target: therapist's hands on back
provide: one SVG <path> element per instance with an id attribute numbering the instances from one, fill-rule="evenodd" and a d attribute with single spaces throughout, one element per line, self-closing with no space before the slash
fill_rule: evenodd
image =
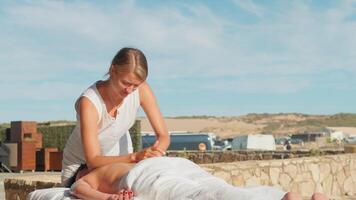
<path id="1" fill-rule="evenodd" d="M 158 147 L 159 141 L 157 140 L 152 146 L 145 149 L 141 151 L 133 153 L 132 156 L 133 156 L 132 160 L 135 162 L 138 162 L 147 158 L 153 157 L 157 157 L 164 156 L 166 153 Z M 134 195 L 132 190 L 130 189 L 121 189 L 118 194 L 111 194 L 107 200 L 130 200 L 132 199 Z"/>
<path id="2" fill-rule="evenodd" d="M 165 155 L 166 154 L 164 150 L 159 149 L 159 141 L 157 140 L 152 146 L 142 150 L 142 151 L 137 152 L 133 154 L 134 156 L 133 160 L 136 162 L 138 162 L 147 158 L 156 157 L 160 157 Z"/>

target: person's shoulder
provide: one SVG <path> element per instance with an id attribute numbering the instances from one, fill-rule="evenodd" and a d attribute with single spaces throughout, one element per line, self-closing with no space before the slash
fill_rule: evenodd
<path id="1" fill-rule="evenodd" d="M 150 88 L 147 82 L 145 81 L 139 85 L 138 90 L 140 97 L 141 97 L 150 90 Z"/>
<path id="2" fill-rule="evenodd" d="M 138 91 L 145 90 L 149 89 L 149 84 L 145 81 L 141 83 L 138 88 L 140 90 Z"/>
<path id="3" fill-rule="evenodd" d="M 91 108 L 95 108 L 95 106 L 93 102 L 86 96 L 81 96 L 78 100 L 78 104 L 79 108 L 86 108 L 84 109 Z"/>
<path id="4" fill-rule="evenodd" d="M 87 116 L 89 118 L 93 119 L 99 123 L 101 119 L 101 114 L 100 116 L 101 111 L 99 111 L 97 107 L 88 97 L 84 96 L 82 96 L 82 97 L 78 99 L 77 111 L 79 114 L 81 119 L 83 116 Z"/>
<path id="5" fill-rule="evenodd" d="M 101 101 L 101 99 L 100 94 L 98 90 L 98 86 L 100 83 L 100 81 L 96 81 L 86 89 L 84 91 L 80 97 L 78 99 L 77 104 L 81 107 L 89 108 L 93 108 L 100 109 Z"/>
<path id="6" fill-rule="evenodd" d="M 145 80 L 142 84 L 141 83 L 138 89 L 139 90 L 139 94 L 141 105 L 144 100 L 145 102 L 145 99 L 152 99 L 150 98 L 154 97 L 153 93 L 149 85 Z"/>

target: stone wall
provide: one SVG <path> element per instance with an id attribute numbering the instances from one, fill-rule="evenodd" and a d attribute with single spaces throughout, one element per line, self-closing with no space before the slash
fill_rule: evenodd
<path id="1" fill-rule="evenodd" d="M 305 197 L 311 196 L 312 192 L 320 192 L 324 193 L 333 199 L 356 199 L 356 153 L 352 154 L 345 154 L 314 157 L 309 157 L 280 160 L 256 161 L 251 161 L 228 163 L 202 164 L 202 167 L 214 175 L 222 178 L 232 185 L 239 186 L 269 185 L 278 187 L 286 191 L 292 191 L 301 193 Z"/>
<path id="2" fill-rule="evenodd" d="M 168 151 L 166 156 L 175 157 L 183 157 L 192 161 L 198 164 L 216 163 L 227 162 L 232 162 L 254 160 L 267 160 L 295 158 L 306 157 L 310 157 L 326 155 L 330 155 L 343 154 L 345 149 L 341 148 L 342 149 L 322 149 L 300 150 L 294 150 L 284 151 L 280 150 L 276 151 L 245 150 L 233 151 L 206 151 L 202 152 L 196 151 Z"/>
<path id="3" fill-rule="evenodd" d="M 286 191 L 293 191 L 301 193 L 304 197 L 308 197 L 314 192 L 322 192 L 328 195 L 332 199 L 356 199 L 356 153 L 351 154 L 344 154 L 296 158 L 291 159 L 269 160 L 246 161 L 227 163 L 200 164 L 200 166 L 214 175 L 218 177 L 222 178 L 231 184 L 238 186 L 269 185 L 281 188 Z M 27 194 L 35 189 L 41 188 L 58 186 L 59 178 L 57 174 L 56 177 L 50 177 L 46 178 L 33 176 L 30 181 L 27 176 L 26 180 L 6 179 L 4 182 L 7 200 L 17 199 L 22 200 Z M 43 180 L 52 180 L 52 184 L 43 182 Z"/>
<path id="4" fill-rule="evenodd" d="M 56 187 L 60 187 L 60 176 L 57 172 L 56 176 L 46 175 L 26 176 L 13 178 L 11 179 L 5 179 L 4 181 L 5 195 L 5 199 L 8 200 L 26 200 L 27 195 L 31 192 L 37 189 L 40 189 Z"/>

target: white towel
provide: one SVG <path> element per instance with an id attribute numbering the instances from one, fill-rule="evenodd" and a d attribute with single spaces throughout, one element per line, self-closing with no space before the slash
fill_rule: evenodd
<path id="1" fill-rule="evenodd" d="M 143 160 L 140 162 L 125 175 L 121 180 L 118 186 L 120 188 L 131 188 L 135 194 L 135 200 L 186 200 L 184 199 L 205 200 L 280 200 L 284 195 L 286 193 L 276 188 L 266 186 L 248 187 L 235 187 L 228 184 L 223 180 L 213 176 L 194 163 L 184 158 L 160 157 Z"/>
<path id="2" fill-rule="evenodd" d="M 235 187 L 228 184 L 223 180 L 213 176 L 194 163 L 184 158 L 160 157 L 143 160 L 136 165 L 125 175 L 121 179 L 118 186 L 120 188 L 131 188 L 135 194 L 134 200 L 281 200 L 285 193 L 279 189 L 267 186 L 247 187 Z M 51 188 L 33 191 L 26 200 L 63 200 L 74 199 L 70 195 L 70 188 Z"/>
<path id="3" fill-rule="evenodd" d="M 28 195 L 26 199 L 29 200 L 69 200 L 78 199 L 70 195 L 70 188 L 58 187 L 60 188 L 55 188 L 39 189 L 32 192 Z"/>

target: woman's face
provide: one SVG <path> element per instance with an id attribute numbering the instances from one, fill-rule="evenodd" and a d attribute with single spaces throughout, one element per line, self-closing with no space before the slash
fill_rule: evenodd
<path id="1" fill-rule="evenodd" d="M 134 73 L 130 72 L 128 73 L 113 73 L 113 74 L 110 79 L 111 79 L 112 87 L 115 93 L 121 97 L 124 98 L 131 93 L 137 89 L 138 87 L 143 81 L 139 78 Z"/>

